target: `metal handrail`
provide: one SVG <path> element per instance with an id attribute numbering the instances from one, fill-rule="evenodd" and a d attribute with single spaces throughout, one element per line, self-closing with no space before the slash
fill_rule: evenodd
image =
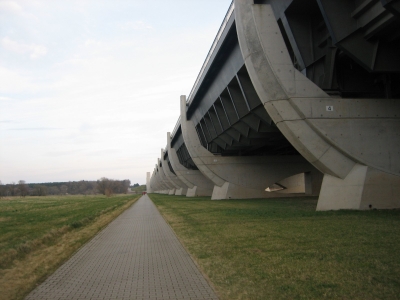
<path id="1" fill-rule="evenodd" d="M 229 20 L 234 10 L 234 3 L 233 0 L 228 10 L 222 23 L 216 36 L 210 49 L 199 73 L 188 97 L 187 98 L 187 102 L 188 104 L 191 100 L 192 95 L 193 96 L 194 91 L 197 86 L 204 71 L 210 59 L 223 32 L 226 27 Z"/>
<path id="2" fill-rule="evenodd" d="M 181 118 L 180 115 L 173 130 L 171 134 L 171 139 L 173 138 L 177 131 L 180 125 Z"/>
<path id="3" fill-rule="evenodd" d="M 230 18 L 234 11 L 234 2 L 232 1 L 223 21 L 220 27 L 211 47 L 204 62 L 200 71 L 186 101 L 188 103 L 190 102 L 194 92 L 207 65 L 210 60 L 213 53 L 216 47 L 216 46 L 220 39 L 224 30 L 226 27 Z M 180 117 L 179 117 L 173 131 L 172 131 L 171 135 L 171 139 L 172 139 L 178 130 L 180 125 Z"/>

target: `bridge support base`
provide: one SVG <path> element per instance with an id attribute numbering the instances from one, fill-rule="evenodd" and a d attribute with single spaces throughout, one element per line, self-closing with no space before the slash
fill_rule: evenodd
<path id="1" fill-rule="evenodd" d="M 400 177 L 383 172 L 367 166 L 356 164 L 344 180 L 330 175 L 325 174 L 323 180 L 320 194 L 317 206 L 317 211 L 347 209 L 364 210 L 373 209 L 385 209 L 400 208 Z"/>
<path id="2" fill-rule="evenodd" d="M 207 188 L 207 189 L 202 188 L 197 186 L 192 187 L 194 188 L 188 188 L 186 195 L 186 197 L 190 197 L 205 196 L 211 196 L 211 190 Z"/>
<path id="3" fill-rule="evenodd" d="M 265 191 L 245 188 L 234 184 L 229 182 L 226 182 L 220 187 L 215 184 L 212 195 L 211 200 L 236 199 L 241 199 L 262 198 L 268 198 L 272 194 Z M 271 193 L 274 194 L 276 193 Z"/>
<path id="4" fill-rule="evenodd" d="M 170 189 L 168 194 L 171 195 L 175 195 L 175 189 L 171 189 L 171 191 Z"/>
<path id="5" fill-rule="evenodd" d="M 290 197 L 309 196 L 304 192 L 299 192 L 293 191 L 292 193 L 290 188 L 288 191 L 271 192 L 247 188 L 240 186 L 234 184 L 229 182 L 226 182 L 220 187 L 215 184 L 212 195 L 211 200 L 236 199 L 244 199 L 267 198 L 275 198 Z"/>
<path id="6" fill-rule="evenodd" d="M 187 188 L 179 188 L 181 189 L 176 189 L 175 191 L 175 195 L 179 196 L 182 195 L 186 195 L 187 193 Z"/>

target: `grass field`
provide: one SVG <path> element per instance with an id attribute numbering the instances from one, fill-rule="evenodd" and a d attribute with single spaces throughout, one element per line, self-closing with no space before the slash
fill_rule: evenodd
<path id="1" fill-rule="evenodd" d="M 21 299 L 38 283 L 51 273 L 75 251 L 123 211 L 138 199 L 140 195 L 117 195 L 112 197 L 98 196 L 62 196 L 30 197 L 23 198 L 17 197 L 0 199 L 0 299 Z"/>
<path id="2" fill-rule="evenodd" d="M 234 200 L 212 201 L 208 198 L 188 198 L 181 196 L 174 196 L 151 194 L 150 196 L 183 243 L 212 283 L 221 299 L 400 299 L 400 210 L 343 211 L 315 212 L 317 198 L 253 200 Z"/>

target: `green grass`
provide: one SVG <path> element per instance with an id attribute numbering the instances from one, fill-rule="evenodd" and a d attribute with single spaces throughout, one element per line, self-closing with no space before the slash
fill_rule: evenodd
<path id="1" fill-rule="evenodd" d="M 298 198 L 250 200 L 234 200 L 212 201 L 208 198 L 188 198 L 181 196 L 173 196 L 150 194 L 151 198 L 175 231 L 185 246 L 212 283 L 221 299 L 400 299 L 400 210 L 342 211 L 315 212 L 317 198 Z"/>
<path id="2" fill-rule="evenodd" d="M 50 244 L 59 236 L 70 230 L 81 227 L 89 223 L 102 214 L 110 212 L 123 205 L 132 199 L 132 195 L 119 195 L 110 198 L 103 196 L 62 196 L 28 197 L 23 198 L 17 197 L 12 197 L 0 199 L 0 269 L 9 267 L 12 262 L 15 258 L 19 258 L 32 251 L 44 243 Z"/>

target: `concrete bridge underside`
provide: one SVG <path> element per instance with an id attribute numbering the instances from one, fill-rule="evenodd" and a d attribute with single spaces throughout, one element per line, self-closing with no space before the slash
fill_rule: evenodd
<path id="1" fill-rule="evenodd" d="M 172 134 L 167 136 L 167 144 L 149 182 L 149 190 L 172 194 L 207 195 L 215 199 L 272 197 L 302 195 L 319 195 L 317 210 L 342 209 L 399 208 L 400 204 L 400 36 L 400 1 L 380 0 L 355 1 L 339 0 L 303 0 L 261 1 L 235 0 L 230 8 L 190 95 L 188 101 L 181 95 L 180 119 Z"/>

